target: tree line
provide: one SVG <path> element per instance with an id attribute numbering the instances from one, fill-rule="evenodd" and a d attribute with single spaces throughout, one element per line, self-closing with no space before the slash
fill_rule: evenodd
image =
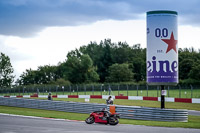
<path id="1" fill-rule="evenodd" d="M 98 44 L 95 42 L 91 42 L 87 45 L 82 46 L 78 49 L 73 50 L 67 53 L 65 61 L 61 62 L 54 66 L 52 65 L 39 66 L 36 70 L 28 69 L 20 75 L 20 79 L 17 79 L 16 84 L 20 85 L 45 84 L 73 84 L 100 83 L 117 83 L 122 82 L 137 83 L 141 83 L 145 84 L 146 80 L 146 48 L 141 48 L 139 44 L 131 46 L 124 42 L 113 43 L 110 39 L 105 39 Z M 181 49 L 180 47 L 179 52 L 179 78 L 181 83 L 192 84 L 199 84 L 200 74 L 200 50 L 196 51 L 192 48 L 187 48 Z M 1 52 L 0 61 L 0 87 L 10 86 L 13 81 L 14 77 L 12 74 L 13 70 L 9 57 L 2 53 Z"/>

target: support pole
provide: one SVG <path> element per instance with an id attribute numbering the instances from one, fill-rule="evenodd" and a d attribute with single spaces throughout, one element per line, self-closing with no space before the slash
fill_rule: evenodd
<path id="1" fill-rule="evenodd" d="M 128 95 L 128 91 L 129 89 L 127 84 L 127 86 L 127 97 Z"/>
<path id="2" fill-rule="evenodd" d="M 109 95 L 111 95 L 111 91 L 110 84 L 109 85 Z"/>
<path id="3" fill-rule="evenodd" d="M 94 95 L 94 85 L 92 85 L 92 95 Z"/>
<path id="4" fill-rule="evenodd" d="M 118 97 L 119 95 L 119 84 L 118 86 Z"/>
<path id="5" fill-rule="evenodd" d="M 84 93 L 86 96 L 86 85 L 84 85 Z"/>
<path id="6" fill-rule="evenodd" d="M 161 85 L 161 109 L 164 109 L 165 107 L 165 97 L 166 96 L 162 95 L 162 90 L 164 90 L 164 85 Z"/>
<path id="7" fill-rule="evenodd" d="M 159 86 L 157 86 L 157 98 L 159 94 L 158 90 L 159 92 Z"/>
<path id="8" fill-rule="evenodd" d="M 191 89 L 191 99 L 193 96 L 193 87 L 194 86 L 190 85 Z"/>

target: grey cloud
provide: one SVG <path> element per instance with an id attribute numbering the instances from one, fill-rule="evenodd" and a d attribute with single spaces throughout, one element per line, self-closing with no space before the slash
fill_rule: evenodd
<path id="1" fill-rule="evenodd" d="M 188 24 L 198 26 L 200 26 L 200 9 L 198 6 L 200 5 L 200 1 L 196 0 L 185 1 L 181 0 L 162 0 L 158 1 L 148 0 L 111 0 L 8 0 L 2 0 L 0 3 L 0 34 L 6 35 L 10 35 L 26 37 L 35 35 L 39 31 L 46 27 L 53 26 L 72 26 L 86 24 L 101 20 L 111 19 L 116 20 L 122 20 L 139 19 L 139 15 L 144 13 L 150 10 L 173 10 L 178 11 L 180 19 L 181 24 Z"/>

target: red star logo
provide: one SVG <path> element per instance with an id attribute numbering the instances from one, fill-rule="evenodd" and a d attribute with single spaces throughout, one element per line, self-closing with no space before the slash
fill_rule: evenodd
<path id="1" fill-rule="evenodd" d="M 174 36 L 172 31 L 170 39 L 160 39 L 169 45 L 168 46 L 166 53 L 167 53 L 172 49 L 177 53 L 176 47 L 177 41 L 178 40 L 174 40 Z"/>

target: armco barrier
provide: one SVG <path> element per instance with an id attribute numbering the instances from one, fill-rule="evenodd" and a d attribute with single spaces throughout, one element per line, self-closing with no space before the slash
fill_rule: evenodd
<path id="1" fill-rule="evenodd" d="M 102 108 L 107 108 L 107 106 L 106 104 L 102 104 L 84 103 L 73 102 L 59 101 L 41 100 L 36 99 L 32 99 L 14 98 L 4 98 L 0 97 L 0 105 L 11 106 L 19 107 L 30 108 L 39 109 L 52 110 L 68 112 L 83 113 L 90 113 L 97 110 L 102 110 Z"/>
<path id="2" fill-rule="evenodd" d="M 164 121 L 172 121 L 187 122 L 188 118 L 188 111 L 186 110 L 182 110 L 168 109 L 150 108 L 145 107 L 129 106 L 118 106 L 117 104 L 116 108 L 116 112 L 120 114 L 121 114 L 121 118 L 133 119 L 144 120 Z"/>
<path id="3" fill-rule="evenodd" d="M 62 111 L 66 112 L 85 113 L 91 113 L 91 112 L 100 110 L 103 108 L 108 108 L 110 107 L 105 104 L 84 103 L 73 102 L 59 101 L 40 100 L 34 99 L 33 99 L 11 98 L 0 97 L 0 105 L 11 106 L 39 109 L 50 110 Z M 188 120 L 188 111 L 186 110 L 165 109 L 154 108 L 150 108 L 133 106 L 127 106 L 115 105 L 115 111 L 120 114 L 121 114 L 121 118 L 132 119 L 144 120 L 165 121 L 172 121 L 187 122 Z"/>

